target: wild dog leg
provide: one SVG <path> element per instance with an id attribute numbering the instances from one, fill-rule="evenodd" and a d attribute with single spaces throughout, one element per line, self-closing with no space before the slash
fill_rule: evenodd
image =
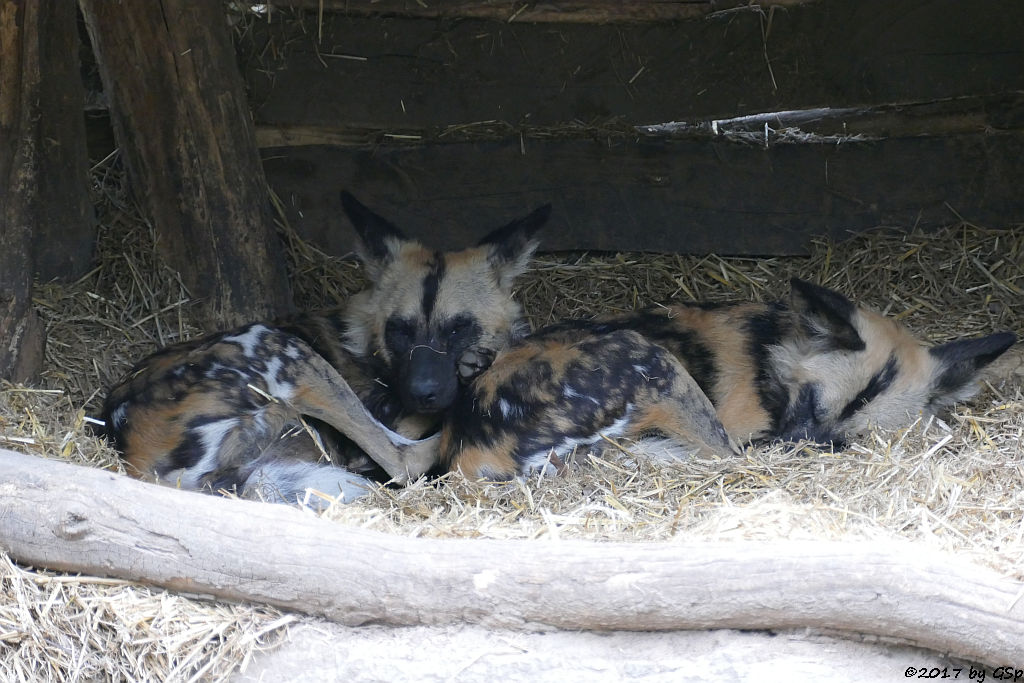
<path id="1" fill-rule="evenodd" d="M 681 365 L 675 362 L 675 376 L 668 392 L 654 392 L 639 402 L 636 418 L 632 420 L 628 430 L 629 436 L 634 438 L 651 431 L 657 431 L 678 441 L 682 445 L 698 452 L 724 457 L 736 455 L 737 451 L 718 417 L 714 406 L 696 382 Z"/>
<path id="2" fill-rule="evenodd" d="M 438 441 L 436 437 L 414 441 L 389 430 L 372 416 L 342 376 L 326 361 L 306 345 L 293 338 L 292 343 L 297 352 L 304 354 L 303 362 L 294 364 L 296 373 L 290 395 L 282 398 L 298 412 L 321 420 L 350 438 L 387 472 L 397 483 L 405 483 L 422 475 L 434 465 L 438 458 Z"/>

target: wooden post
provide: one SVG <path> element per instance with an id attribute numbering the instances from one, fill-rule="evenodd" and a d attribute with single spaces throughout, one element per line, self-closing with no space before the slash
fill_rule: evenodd
<path id="1" fill-rule="evenodd" d="M 79 56 L 80 46 L 77 5 L 66 0 L 45 0 L 40 3 L 40 41 L 41 88 L 39 94 L 39 170 L 37 182 L 39 204 L 35 236 L 33 241 L 35 273 L 41 283 L 52 280 L 73 281 L 85 274 L 91 266 L 96 234 L 96 221 L 89 186 L 89 168 L 84 111 L 84 95 Z"/>
<path id="2" fill-rule="evenodd" d="M 124 578 L 221 599 L 253 601 L 325 617 L 351 626 L 372 623 L 396 625 L 471 623 L 502 628 L 593 630 L 755 629 L 812 628 L 877 636 L 997 666 L 1024 661 L 1024 606 L 1021 582 L 952 556 L 907 543 L 801 541 L 634 543 L 411 538 L 347 527 L 288 506 L 236 500 L 148 484 L 113 473 L 0 449 L 0 547 L 18 561 L 40 567 Z"/>
<path id="3" fill-rule="evenodd" d="M 156 229 L 159 248 L 169 265 L 179 271 L 186 286 L 199 301 L 204 326 L 221 328 L 254 319 L 272 317 L 291 309 L 291 294 L 280 244 L 274 231 L 264 175 L 255 142 L 252 120 L 229 34 L 222 2 L 218 0 L 156 0 L 116 3 L 103 0 L 80 0 L 110 104 L 115 135 L 125 159 L 136 196 Z"/>
<path id="4" fill-rule="evenodd" d="M 40 56 L 42 3 L 31 0 L 0 0 L 0 378 L 24 382 L 37 374 L 41 366 L 45 339 L 43 327 L 32 307 L 32 251 L 33 227 L 38 219 L 37 175 L 40 151 L 40 91 L 41 79 Z"/>

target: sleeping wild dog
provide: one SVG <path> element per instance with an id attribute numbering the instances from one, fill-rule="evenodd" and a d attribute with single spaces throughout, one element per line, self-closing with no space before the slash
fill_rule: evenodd
<path id="1" fill-rule="evenodd" d="M 726 455 L 728 441 L 779 439 L 838 444 L 873 427 L 896 428 L 918 413 L 936 414 L 976 392 L 979 371 L 1009 348 L 1017 338 L 1010 331 L 928 347 L 895 321 L 855 304 L 838 292 L 794 278 L 789 303 L 684 304 L 652 308 L 591 320 L 567 321 L 541 330 L 498 357 L 457 401 L 442 431 L 442 462 L 451 469 L 460 469 L 469 476 L 503 478 L 547 466 L 549 452 L 560 458 L 577 445 L 594 443 L 604 436 L 634 437 L 657 431 L 689 447 Z"/>
<path id="2" fill-rule="evenodd" d="M 511 297 L 514 280 L 524 272 L 537 245 L 533 235 L 549 217 L 548 205 L 485 236 L 476 247 L 450 252 L 433 251 L 407 238 L 392 224 L 343 191 L 342 205 L 358 235 L 356 250 L 371 284 L 340 309 L 298 316 L 275 324 L 259 323 L 166 347 L 138 363 L 107 395 L 104 407 L 106 429 L 133 475 L 188 489 L 234 490 L 245 496 L 293 502 L 309 488 L 349 500 L 364 494 L 368 481 L 357 472 L 379 475 L 401 481 L 418 476 L 437 463 L 437 438 L 428 438 L 465 383 L 485 369 L 498 352 L 529 331 L 520 307 Z"/>
<path id="3" fill-rule="evenodd" d="M 461 471 L 465 476 L 501 480 L 536 471 L 553 472 L 575 448 L 618 437 L 636 438 L 655 430 L 690 449 L 724 457 L 736 453 L 710 401 L 674 354 L 635 331 L 626 329 L 597 330 L 565 325 L 542 329 L 500 355 L 453 404 L 441 432 L 441 464 L 444 469 Z"/>

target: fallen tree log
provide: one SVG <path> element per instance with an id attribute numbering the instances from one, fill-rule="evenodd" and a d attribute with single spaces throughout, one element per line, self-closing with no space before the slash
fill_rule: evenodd
<path id="1" fill-rule="evenodd" d="M 291 507 L 225 499 L 150 485 L 108 472 L 0 450 L 0 548 L 22 563 L 59 570 L 119 577 L 220 599 L 258 602 L 325 617 L 349 625 L 474 623 L 492 627 L 624 630 L 821 628 L 882 637 L 993 665 L 1024 660 L 1024 584 L 959 559 L 908 544 L 814 542 L 620 543 L 410 539 L 345 527 Z"/>

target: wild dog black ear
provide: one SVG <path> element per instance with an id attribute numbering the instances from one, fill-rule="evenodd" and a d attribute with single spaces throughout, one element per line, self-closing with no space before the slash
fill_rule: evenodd
<path id="1" fill-rule="evenodd" d="M 824 342 L 830 350 L 842 350 L 859 351 L 865 349 L 865 344 L 852 322 L 857 307 L 843 295 L 835 291 L 797 278 L 791 278 L 791 306 L 796 318 L 796 322 L 802 331 L 816 341 Z"/>
<path id="2" fill-rule="evenodd" d="M 545 204 L 524 217 L 517 219 L 485 236 L 477 245 L 489 247 L 488 260 L 498 275 L 499 286 L 505 289 L 511 289 L 515 279 L 525 272 L 534 253 L 539 245 L 539 241 L 534 238 L 535 233 L 547 222 L 551 213 L 551 204 Z"/>
<path id="3" fill-rule="evenodd" d="M 348 192 L 343 190 L 340 194 L 342 206 L 356 231 L 358 238 L 354 246 L 358 257 L 369 269 L 371 278 L 375 277 L 380 268 L 386 265 L 394 259 L 402 242 L 408 238 L 392 223 L 368 208 Z"/>
<path id="4" fill-rule="evenodd" d="M 930 348 L 929 353 L 940 362 L 941 370 L 933 382 L 933 392 L 936 396 L 953 395 L 955 401 L 955 395 L 976 380 L 978 372 L 997 358 L 1012 346 L 1016 341 L 1016 335 L 1011 332 L 1002 332 L 975 339 L 958 340 Z"/>

